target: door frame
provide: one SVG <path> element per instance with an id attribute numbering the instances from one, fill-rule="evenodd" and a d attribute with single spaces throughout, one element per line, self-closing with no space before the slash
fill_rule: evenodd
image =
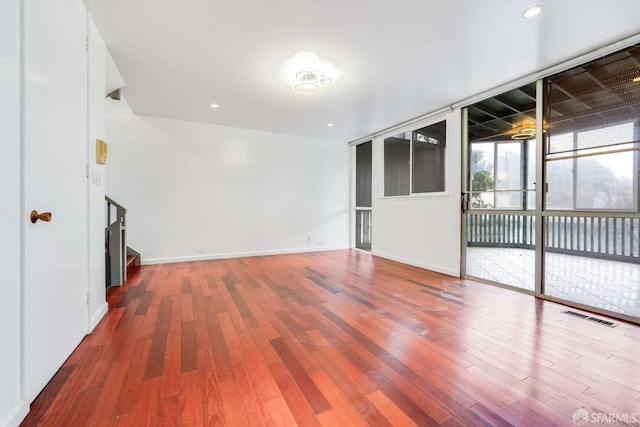
<path id="1" fill-rule="evenodd" d="M 544 164 L 542 160 L 544 151 L 543 130 L 543 79 L 537 79 L 536 84 L 536 163 L 535 184 L 536 206 L 533 215 L 526 214 L 535 218 L 535 234 L 534 289 L 532 290 L 469 275 L 466 270 L 467 252 L 467 213 L 472 211 L 469 207 L 471 191 L 468 186 L 469 182 L 469 151 L 470 145 L 468 133 L 468 111 L 467 107 L 462 108 L 462 138 L 461 175 L 462 179 L 461 186 L 461 224 L 460 247 L 460 267 L 461 277 L 538 297 L 542 297 L 543 288 L 544 254 L 542 242 L 544 230 L 542 211 L 544 194 L 540 190 L 542 186 L 537 184 L 544 182 Z M 488 215 L 505 213 L 504 211 L 496 210 L 481 211 Z M 513 214 L 529 211 L 513 210 Z"/>
<path id="2" fill-rule="evenodd" d="M 544 117 L 544 103 L 545 93 L 544 78 L 539 78 L 536 82 L 536 156 L 535 187 L 536 207 L 534 211 L 535 223 L 535 268 L 534 291 L 533 291 L 468 275 L 466 269 L 467 245 L 467 216 L 470 191 L 468 187 L 469 171 L 469 164 L 468 111 L 466 107 L 462 108 L 462 127 L 461 202 L 460 267 L 461 277 L 515 291 L 528 294 L 540 299 L 561 304 L 569 308 L 575 308 L 631 323 L 640 324 L 640 318 L 552 296 L 545 294 L 545 248 L 544 242 L 546 217 L 553 216 L 557 212 L 544 210 L 546 183 L 545 171 L 546 136 L 543 129 Z M 491 211 L 485 212 L 490 215 Z"/>

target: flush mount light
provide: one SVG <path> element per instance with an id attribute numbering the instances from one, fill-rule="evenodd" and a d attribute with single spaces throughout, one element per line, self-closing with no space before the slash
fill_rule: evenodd
<path id="1" fill-rule="evenodd" d="M 214 103 L 210 104 L 211 107 L 212 108 L 216 109 L 220 107 L 218 106 L 220 105 Z"/>
<path id="2" fill-rule="evenodd" d="M 536 129 L 534 128 L 524 128 L 526 129 L 522 129 L 515 134 L 511 136 L 511 139 L 516 140 L 525 140 L 530 139 L 534 137 L 536 133 Z"/>
<path id="3" fill-rule="evenodd" d="M 296 81 L 292 86 L 293 91 L 297 93 L 311 94 L 319 92 L 324 86 L 332 85 L 333 80 L 325 75 L 321 70 L 301 70 L 296 73 L 295 77 Z"/>
<path id="4" fill-rule="evenodd" d="M 531 18 L 536 16 L 541 13 L 543 9 L 542 5 L 536 4 L 538 5 L 533 5 L 527 8 L 522 12 L 522 16 L 525 18 Z"/>
<path id="5" fill-rule="evenodd" d="M 337 70 L 328 62 L 321 60 L 317 54 L 310 52 L 299 52 L 292 58 L 285 63 L 283 76 L 294 92 L 305 94 L 314 94 L 320 92 L 323 88 L 333 84 L 337 75 Z"/>
<path id="6" fill-rule="evenodd" d="M 328 127 L 332 127 L 335 125 L 332 123 L 328 123 Z"/>
<path id="7" fill-rule="evenodd" d="M 313 94 L 319 92 L 321 88 L 319 85 L 313 82 L 299 82 L 301 83 L 297 83 L 292 86 L 293 91 L 297 93 L 308 94 Z"/>

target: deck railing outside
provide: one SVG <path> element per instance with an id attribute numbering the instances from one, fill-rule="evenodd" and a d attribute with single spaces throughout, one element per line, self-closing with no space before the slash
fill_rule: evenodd
<path id="1" fill-rule="evenodd" d="M 570 215 L 545 216 L 545 251 L 626 262 L 640 263 L 640 218 L 635 217 L 606 216 L 582 214 Z M 499 247 L 533 249 L 535 245 L 535 217 L 528 213 L 500 214 L 467 213 L 466 239 L 468 246 Z"/>

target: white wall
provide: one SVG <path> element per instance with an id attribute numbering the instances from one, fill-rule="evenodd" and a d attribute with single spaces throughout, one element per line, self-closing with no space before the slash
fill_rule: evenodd
<path id="1" fill-rule="evenodd" d="M 124 101 L 107 101 L 106 122 L 110 156 L 107 165 L 107 195 L 127 208 L 128 245 L 142 253 L 143 263 L 150 263 L 348 247 L 349 167 L 349 149 L 343 141 L 331 141 L 160 118 L 134 115 Z"/>
<path id="2" fill-rule="evenodd" d="M 106 47 L 91 18 L 89 18 L 89 35 L 88 116 L 88 156 L 87 163 L 90 168 L 90 178 L 88 182 L 88 245 L 88 275 L 89 297 L 88 328 L 89 332 L 93 329 L 108 310 L 106 301 L 105 282 L 104 230 L 105 224 L 105 166 L 96 164 L 96 139 L 105 140 L 105 130 L 104 115 L 105 99 Z"/>
<path id="3" fill-rule="evenodd" d="M 0 261 L 0 300 L 2 304 L 0 311 L 0 341 L 2 350 L 0 352 L 0 426 L 17 425 L 29 409 L 22 400 L 21 391 L 21 291 L 20 254 L 22 249 L 20 233 L 21 224 L 20 205 L 21 157 L 20 153 L 21 141 L 20 109 L 21 105 L 21 62 L 20 58 L 21 36 L 20 0 L 3 0 L 0 4 L 0 95 L 0 135 L 2 151 L 0 157 Z"/>
<path id="4" fill-rule="evenodd" d="M 372 232 L 372 253 L 376 255 L 458 277 L 460 273 L 460 232 L 461 210 L 460 196 L 461 192 L 461 110 L 456 110 L 446 115 L 447 125 L 446 169 L 447 177 L 447 195 L 434 197 L 405 197 L 383 198 L 382 191 L 383 137 L 374 139 L 373 156 L 373 209 Z M 412 126 L 413 129 L 444 119 L 440 118 Z M 394 134 L 402 133 L 398 129 Z"/>

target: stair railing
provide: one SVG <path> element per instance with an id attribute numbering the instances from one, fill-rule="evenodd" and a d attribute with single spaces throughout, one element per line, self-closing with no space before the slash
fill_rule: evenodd
<path id="1" fill-rule="evenodd" d="M 106 205 L 105 251 L 106 273 L 106 287 L 122 285 L 127 277 L 127 264 L 126 259 L 127 255 L 126 234 L 126 209 L 122 206 L 108 197 L 105 197 Z"/>

